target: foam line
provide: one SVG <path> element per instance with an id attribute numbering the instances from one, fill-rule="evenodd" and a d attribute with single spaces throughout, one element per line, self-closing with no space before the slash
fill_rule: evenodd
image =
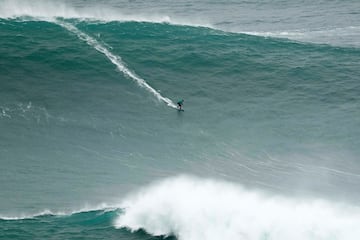
<path id="1" fill-rule="evenodd" d="M 107 48 L 100 44 L 97 40 L 93 38 L 81 31 L 73 25 L 69 23 L 57 20 L 55 20 L 55 23 L 63 27 L 69 31 L 75 34 L 80 39 L 84 41 L 89 45 L 96 49 L 99 52 L 105 55 L 120 71 L 124 73 L 125 76 L 130 78 L 136 82 L 140 87 L 145 88 L 149 92 L 155 96 L 159 101 L 166 103 L 169 107 L 176 108 L 176 105 L 168 98 L 163 96 L 146 82 L 146 81 L 137 75 L 127 67 L 120 57 L 110 52 Z"/>

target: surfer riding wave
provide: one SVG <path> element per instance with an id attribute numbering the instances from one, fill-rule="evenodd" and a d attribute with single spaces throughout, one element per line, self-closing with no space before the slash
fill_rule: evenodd
<path id="1" fill-rule="evenodd" d="M 182 99 L 177 102 L 178 108 L 179 111 L 183 111 L 182 107 L 184 102 L 184 100 Z"/>

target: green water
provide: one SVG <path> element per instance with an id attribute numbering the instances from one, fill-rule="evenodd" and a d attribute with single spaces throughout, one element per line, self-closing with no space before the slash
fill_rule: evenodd
<path id="1" fill-rule="evenodd" d="M 67 23 L 96 42 L 90 43 L 55 22 L 30 19 L 0 19 L 0 217 L 0 230 L 6 239 L 142 239 L 153 238 L 142 231 L 135 233 L 114 227 L 114 223 L 124 210 L 118 204 L 125 195 L 152 181 L 187 174 L 206 178 L 223 179 L 255 191 L 260 190 L 291 198 L 304 197 L 340 201 L 355 207 L 359 199 L 360 114 L 360 50 L 354 47 L 307 43 L 288 40 L 226 32 L 209 28 L 145 22 L 102 22 L 60 18 L 58 21 Z M 101 46 L 122 62 L 127 69 L 146 82 L 158 94 L 175 102 L 185 98 L 185 112 L 176 112 L 135 79 L 112 63 L 107 55 L 94 47 Z M 104 213 L 103 209 L 112 206 L 116 209 Z M 51 214 L 42 214 L 47 208 Z M 88 210 L 78 211 L 85 206 Z M 173 197 L 175 208 L 177 198 Z"/>

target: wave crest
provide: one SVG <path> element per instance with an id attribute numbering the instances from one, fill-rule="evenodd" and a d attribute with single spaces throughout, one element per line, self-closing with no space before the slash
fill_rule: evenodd
<path id="1" fill-rule="evenodd" d="M 183 19 L 173 16 L 174 17 L 164 14 L 148 13 L 126 12 L 121 9 L 115 9 L 105 5 L 95 4 L 90 4 L 89 6 L 77 7 L 59 1 L 37 0 L 30 1 L 18 0 L 0 0 L 0 18 L 16 18 L 29 17 L 48 20 L 51 20 L 55 18 L 74 19 L 82 19 L 108 22 L 115 21 L 121 21 L 126 22 L 130 21 L 139 22 L 164 23 L 169 23 L 179 25 L 198 26 L 211 27 L 211 25 L 206 23 L 201 23 L 197 21 L 192 21 L 188 19 Z"/>
<path id="2" fill-rule="evenodd" d="M 290 199 L 282 197 L 270 196 L 266 194 L 247 190 L 239 186 L 225 182 L 210 180 L 203 180 L 187 176 L 183 176 L 163 181 L 142 190 L 126 199 L 122 204 L 125 208 L 124 213 L 118 217 L 115 223 L 116 228 L 127 228 L 133 231 L 143 229 L 153 235 L 174 235 L 181 240 L 214 239 L 285 239 L 303 240 L 308 239 L 357 239 L 360 235 L 360 231 L 357 227 L 360 223 L 360 211 L 359 207 L 341 205 L 319 200 L 312 200 Z"/>

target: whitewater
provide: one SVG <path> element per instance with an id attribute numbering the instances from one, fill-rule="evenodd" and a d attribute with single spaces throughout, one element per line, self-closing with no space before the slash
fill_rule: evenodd
<path id="1" fill-rule="evenodd" d="M 180 239 L 188 240 L 203 239 L 280 239 L 355 239 L 360 233 L 356 228 L 360 223 L 360 208 L 330 203 L 322 200 L 298 199 L 294 200 L 259 192 L 253 192 L 245 189 L 240 186 L 220 181 L 201 179 L 185 176 L 176 178 L 167 180 L 146 188 L 124 200 L 122 204 L 125 208 L 125 213 L 120 215 L 114 224 L 118 227 L 127 227 L 133 231 L 144 229 L 151 234 L 159 236 L 163 235 L 167 236 L 174 235 Z"/>
<path id="2" fill-rule="evenodd" d="M 85 215 L 94 212 L 93 218 L 108 213 L 113 213 L 111 220 L 114 227 L 121 229 L 125 228 L 135 232 L 142 229 L 154 236 L 175 236 L 179 239 L 193 240 L 199 238 L 212 240 L 221 238 L 232 239 L 343 239 L 355 239 L 360 233 L 357 229 L 360 219 L 360 208 L 338 203 L 336 204 L 318 199 L 293 199 L 262 192 L 249 190 L 239 185 L 223 181 L 208 179 L 201 179 L 196 177 L 183 175 L 157 182 L 145 187 L 138 191 L 131 194 L 117 204 L 111 206 L 104 203 L 95 207 L 88 206 L 78 210 L 69 212 L 54 212 L 47 210 L 33 215 L 12 217 L 0 216 L 3 221 L 34 221 L 46 218 L 55 224 L 62 219 L 75 217 L 73 221 L 81 221 L 77 215 Z"/>

